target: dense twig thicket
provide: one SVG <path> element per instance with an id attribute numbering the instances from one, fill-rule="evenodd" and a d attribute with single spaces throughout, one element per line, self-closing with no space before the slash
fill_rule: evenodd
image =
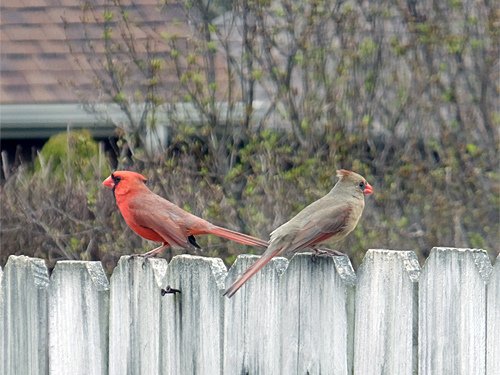
<path id="1" fill-rule="evenodd" d="M 498 88 L 499 20 L 493 4 L 467 1 L 437 2 L 278 1 L 274 2 L 234 1 L 225 15 L 215 18 L 223 6 L 216 8 L 209 2 L 189 0 L 183 17 L 193 25 L 189 38 L 163 34 L 141 48 L 134 44 L 134 32 L 142 26 L 126 12 L 133 5 L 117 0 L 112 3 L 85 8 L 87 22 L 102 20 L 106 60 L 90 53 L 86 56 L 96 75 L 96 90 L 124 111 L 126 121 L 116 125 L 122 129 L 116 155 L 118 167 L 136 169 L 149 177 L 152 189 L 181 206 L 216 223 L 266 238 L 271 230 L 286 221 L 307 204 L 328 192 L 335 182 L 335 169 L 350 168 L 364 175 L 376 190 L 367 201 L 366 211 L 357 229 L 341 247 L 357 264 L 367 248 L 413 249 L 425 256 L 432 246 L 481 247 L 498 254 L 500 210 L 500 191 L 498 149 L 500 118 Z M 61 178 L 55 179 L 48 165 L 34 172 L 22 166 L 2 184 L 2 263 L 13 252 L 33 253 L 47 258 L 113 258 L 132 249 L 152 247 L 131 234 L 118 215 L 110 193 L 100 189 L 101 174 L 76 174 L 63 162 Z M 210 238 L 201 240 L 208 255 L 218 255 L 228 259 L 244 249 Z M 169 139 L 153 152 L 147 140 L 162 124 L 167 126 Z M 97 152 L 89 168 L 100 171 L 105 158 Z"/>

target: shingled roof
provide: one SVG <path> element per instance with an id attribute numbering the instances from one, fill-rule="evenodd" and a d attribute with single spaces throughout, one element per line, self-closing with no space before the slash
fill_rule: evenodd
<path id="1" fill-rule="evenodd" d="M 84 4 L 78 0 L 2 0 L 0 4 L 0 105 L 11 104 L 53 104 L 74 103 L 80 101 L 76 91 L 92 90 L 93 81 L 92 67 L 87 63 L 83 53 L 87 37 L 91 39 L 96 55 L 104 52 L 102 15 L 111 3 L 104 0 L 92 0 L 93 12 L 84 25 L 82 21 Z M 125 8 L 131 19 L 140 20 L 140 27 L 133 30 L 139 45 L 150 37 L 161 39 L 161 33 L 165 33 L 187 36 L 189 32 L 189 25 L 185 21 L 184 12 L 181 6 L 177 3 L 160 6 L 157 0 L 133 0 L 126 3 Z M 160 43 L 156 48 L 162 48 Z"/>

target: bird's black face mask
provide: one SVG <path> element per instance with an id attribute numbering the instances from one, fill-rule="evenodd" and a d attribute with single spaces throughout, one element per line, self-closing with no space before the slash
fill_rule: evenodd
<path id="1" fill-rule="evenodd" d="M 111 177 L 112 179 L 114 184 L 112 189 L 113 195 L 116 201 L 115 190 L 118 184 L 121 180 L 121 178 L 112 174 L 111 173 Z"/>

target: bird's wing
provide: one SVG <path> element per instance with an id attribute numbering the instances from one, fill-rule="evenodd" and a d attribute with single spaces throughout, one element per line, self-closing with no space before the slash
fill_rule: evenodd
<path id="1" fill-rule="evenodd" d="M 344 204 L 340 205 L 323 207 L 307 216 L 297 217 L 297 221 L 292 223 L 296 229 L 293 234 L 288 236 L 285 240 L 286 245 L 284 251 L 295 251 L 302 248 L 306 248 L 324 241 L 329 238 L 343 232 L 346 228 L 352 210 L 349 204 Z"/>
<path id="2" fill-rule="evenodd" d="M 129 208 L 133 210 L 135 219 L 138 225 L 151 229 L 157 233 L 167 242 L 171 245 L 177 245 L 183 247 L 189 247 L 188 234 L 182 223 L 182 218 L 172 213 L 171 206 L 175 206 L 172 203 L 154 194 L 141 195 L 138 199 L 131 199 L 129 203 Z"/>

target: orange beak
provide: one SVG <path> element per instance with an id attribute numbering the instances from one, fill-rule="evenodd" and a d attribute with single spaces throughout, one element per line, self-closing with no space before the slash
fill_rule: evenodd
<path id="1" fill-rule="evenodd" d="M 364 196 L 365 195 L 369 195 L 373 193 L 373 189 L 371 185 L 367 182 L 363 191 Z"/>
<path id="2" fill-rule="evenodd" d="M 102 183 L 105 187 L 112 189 L 113 189 L 115 185 L 113 180 L 111 176 L 107 177 Z"/>

